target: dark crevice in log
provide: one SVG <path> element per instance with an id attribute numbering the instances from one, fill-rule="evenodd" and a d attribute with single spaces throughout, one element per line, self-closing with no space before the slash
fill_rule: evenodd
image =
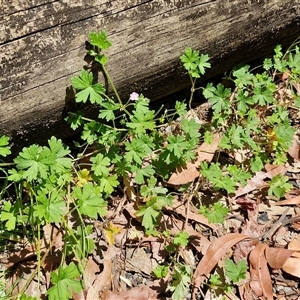
<path id="1" fill-rule="evenodd" d="M 206 80 L 231 68 L 240 61 L 247 62 L 270 53 L 276 44 L 289 45 L 300 33 L 298 0 L 263 0 L 259 1 L 239 0 L 152 0 L 108 1 L 104 0 L 76 1 L 57 1 L 31 0 L 2 8 L 1 13 L 4 17 L 0 24 L 5 30 L 0 32 L 1 46 L 0 71 L 2 75 L 0 86 L 0 134 L 4 132 L 15 137 L 14 142 L 30 140 L 35 142 L 47 138 L 52 134 L 62 137 L 72 134 L 63 120 L 68 110 L 73 110 L 77 107 L 71 99 L 74 95 L 70 91 L 70 78 L 80 72 L 88 64 L 83 59 L 86 53 L 85 46 L 89 32 L 105 29 L 113 45 L 106 53 L 109 58 L 107 67 L 120 93 L 126 99 L 133 90 L 144 94 L 152 100 L 159 99 L 189 87 L 189 80 L 179 60 L 180 56 L 188 46 L 208 54 L 211 58 L 212 67 L 202 79 Z M 100 82 L 105 83 L 100 72 L 94 68 L 93 72 Z"/>

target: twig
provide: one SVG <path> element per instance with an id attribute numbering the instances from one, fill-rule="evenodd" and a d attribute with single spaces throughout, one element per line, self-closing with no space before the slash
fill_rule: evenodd
<path id="1" fill-rule="evenodd" d="M 184 231 L 188 224 L 190 208 L 190 202 L 192 199 L 194 195 L 195 191 L 197 191 L 199 187 L 199 180 L 198 180 L 195 187 L 192 192 L 190 196 L 188 197 L 187 202 L 186 209 L 185 220 L 182 230 Z"/>
<path id="2" fill-rule="evenodd" d="M 284 226 L 289 223 L 292 222 L 294 222 L 290 220 L 295 218 L 291 218 L 285 221 L 283 221 L 286 216 L 287 215 L 290 208 L 287 208 L 283 213 L 281 217 L 273 224 L 272 228 L 267 231 L 261 238 L 263 240 L 270 238 L 271 238 L 280 227 Z M 300 218 L 300 216 L 297 217 Z"/>

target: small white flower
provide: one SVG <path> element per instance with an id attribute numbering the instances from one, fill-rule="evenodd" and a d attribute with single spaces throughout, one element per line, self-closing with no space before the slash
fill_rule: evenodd
<path id="1" fill-rule="evenodd" d="M 132 92 L 130 95 L 130 100 L 135 101 L 137 101 L 139 98 L 139 94 L 135 92 Z"/>

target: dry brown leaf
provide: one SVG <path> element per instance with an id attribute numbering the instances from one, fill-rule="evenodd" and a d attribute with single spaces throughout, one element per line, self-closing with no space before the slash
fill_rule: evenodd
<path id="1" fill-rule="evenodd" d="M 243 235 L 238 233 L 231 233 L 221 237 L 216 240 L 210 245 L 202 259 L 200 261 L 193 275 L 193 279 L 195 283 L 195 286 L 200 286 L 200 285 L 210 273 L 219 261 L 226 253 L 230 248 L 239 242 L 243 240 L 251 237 L 247 235 Z"/>
<path id="2" fill-rule="evenodd" d="M 267 178 L 268 178 L 270 179 L 279 174 L 283 175 L 286 173 L 286 169 L 284 166 L 270 165 L 266 164 L 265 168 L 267 172 L 257 172 L 255 176 L 247 182 L 246 186 L 242 187 L 239 188 L 235 193 L 235 198 L 239 197 L 252 191 L 256 189 L 258 189 L 262 187 L 267 184 L 263 181 Z"/>
<path id="3" fill-rule="evenodd" d="M 297 160 L 299 160 L 299 155 L 300 153 L 299 148 L 300 150 L 299 145 L 299 141 L 297 135 L 294 135 L 293 142 L 293 143 L 288 150 L 288 154 L 294 159 Z"/>
<path id="4" fill-rule="evenodd" d="M 93 259 L 91 255 L 88 259 L 84 272 L 85 276 L 84 275 L 85 288 L 87 292 L 88 295 L 92 293 L 94 290 L 94 283 L 97 277 L 97 275 L 96 274 L 100 272 L 99 266 Z M 95 299 L 97 299 L 96 297 Z"/>
<path id="5" fill-rule="evenodd" d="M 178 234 L 184 227 L 184 231 L 188 233 L 189 235 L 189 245 L 191 245 L 195 250 L 204 255 L 211 244 L 211 242 L 203 235 L 194 229 L 192 225 L 188 224 L 187 224 L 182 220 L 177 219 L 173 218 L 170 225 L 168 225 L 169 230 L 171 234 Z"/>
<path id="6" fill-rule="evenodd" d="M 9 256 L 7 267 L 9 268 L 13 266 L 18 263 L 28 260 L 36 256 L 36 249 L 33 245 L 29 244 L 20 251 L 15 251 L 10 253 Z"/>
<path id="7" fill-rule="evenodd" d="M 200 162 L 205 161 L 211 162 L 215 153 L 218 148 L 219 142 L 221 138 L 221 136 L 219 133 L 215 133 L 214 136 L 212 143 L 209 144 L 204 142 L 204 143 L 200 145 L 197 152 L 198 156 L 198 164 L 199 166 Z"/>
<path id="8" fill-rule="evenodd" d="M 300 251 L 300 238 L 296 238 L 292 239 L 288 246 L 288 249 L 291 250 L 296 251 Z"/>
<path id="9" fill-rule="evenodd" d="M 73 298 L 71 299 L 76 300 L 90 300 L 99 299 L 99 295 L 101 286 L 98 281 L 96 279 L 100 277 L 96 274 L 100 272 L 100 270 L 99 265 L 93 260 L 92 256 L 90 256 L 85 267 L 84 274 L 84 276 L 85 290 L 83 290 L 79 293 L 72 293 Z"/>
<path id="10" fill-rule="evenodd" d="M 167 209 L 175 212 L 178 214 L 182 215 L 184 217 L 189 217 L 187 218 L 196 222 L 206 226 L 217 232 L 217 230 L 216 226 L 212 223 L 209 222 L 207 218 L 202 215 L 191 212 L 192 211 L 187 212 L 185 207 L 182 204 L 182 203 L 174 199 L 172 207 L 167 207 Z"/>
<path id="11" fill-rule="evenodd" d="M 287 171 L 291 173 L 299 173 L 300 171 L 300 162 L 299 160 L 295 160 L 295 161 L 290 163 L 287 168 Z M 298 195 L 299 194 L 299 190 L 295 190 L 298 191 Z"/>
<path id="12" fill-rule="evenodd" d="M 189 265 L 193 270 L 196 266 L 195 256 L 192 250 L 193 249 L 189 249 L 181 247 L 179 249 L 179 254 L 182 258 L 184 261 L 185 265 Z"/>
<path id="13" fill-rule="evenodd" d="M 255 293 L 258 298 L 264 296 L 266 299 L 271 300 L 273 299 L 272 284 L 270 275 L 265 254 L 265 250 L 268 246 L 265 244 L 258 244 L 251 252 L 249 256 L 250 266 L 250 274 L 251 278 L 250 285 L 252 289 Z"/>
<path id="14" fill-rule="evenodd" d="M 125 270 L 129 272 L 138 272 L 138 273 L 142 272 L 145 274 L 150 275 L 155 268 L 156 268 L 158 264 L 155 259 L 151 258 L 149 253 L 145 253 L 147 252 L 142 247 L 139 247 L 135 248 L 129 249 L 126 251 L 126 255 Z"/>
<path id="15" fill-rule="evenodd" d="M 270 178 L 270 179 L 279 174 L 282 175 L 284 175 L 286 172 L 286 167 L 281 165 L 277 165 L 267 164 L 265 165 L 265 169 L 267 172 L 267 177 Z"/>
<path id="16" fill-rule="evenodd" d="M 72 292 L 72 300 L 86 300 L 85 292 L 82 290 L 78 293 Z"/>
<path id="17" fill-rule="evenodd" d="M 238 189 L 235 193 L 235 198 L 239 197 L 265 185 L 264 179 L 268 178 L 267 177 L 266 172 L 264 172 L 260 171 L 262 172 L 257 172 L 255 176 L 247 182 L 246 186 L 238 188 Z"/>
<path id="18" fill-rule="evenodd" d="M 47 249 L 50 247 L 57 249 L 62 249 L 60 248 L 64 245 L 62 233 L 54 226 L 50 224 L 46 224 L 43 228 L 44 235 L 43 236 L 41 248 L 45 248 Z"/>
<path id="19" fill-rule="evenodd" d="M 181 166 L 176 168 L 176 170 L 170 177 L 168 181 L 169 184 L 176 185 L 183 185 L 192 182 L 199 176 L 199 172 L 198 169 L 199 165 L 198 163 L 196 167 L 196 163 L 190 162 L 189 162 L 183 167 Z"/>
<path id="20" fill-rule="evenodd" d="M 242 199 L 237 200 L 237 203 L 241 204 L 244 209 L 247 213 L 248 217 L 243 223 L 240 227 L 240 233 L 246 235 L 250 236 L 253 238 L 258 238 L 261 234 L 261 229 L 257 221 L 258 211 L 258 206 L 256 202 L 251 202 L 251 199 L 247 199 L 246 197 L 242 197 Z M 246 239 L 238 243 L 235 248 L 233 254 L 234 260 L 237 261 L 241 259 L 247 259 L 249 254 L 258 243 L 258 239 Z"/>
<path id="21" fill-rule="evenodd" d="M 267 247 L 265 251 L 265 256 L 267 261 L 271 268 L 276 269 L 281 269 L 284 264 L 287 260 L 294 252 L 294 251 L 282 248 L 273 248 Z"/>
<path id="22" fill-rule="evenodd" d="M 92 300 L 96 299 L 103 300 L 107 299 L 107 294 L 111 286 L 112 276 L 113 278 L 112 269 L 112 260 L 107 259 L 103 259 L 103 270 L 99 275 L 98 274 L 96 279 L 88 290 L 86 298 L 86 300 Z"/>
<path id="23" fill-rule="evenodd" d="M 219 134 L 215 134 L 213 140 L 211 144 L 205 143 L 205 142 L 198 147 L 197 152 L 197 158 L 196 160 L 192 162 L 188 162 L 185 167 L 180 166 L 176 170 L 170 177 L 168 181 L 169 184 L 176 185 L 181 185 L 189 183 L 193 181 L 199 176 L 199 168 L 200 162 L 205 161 L 206 161 L 210 162 L 212 159 L 214 155 L 216 150 L 218 149 L 218 145 L 220 140 L 220 136 Z"/>
<path id="24" fill-rule="evenodd" d="M 296 277 L 300 278 L 300 257 L 294 257 L 292 256 L 286 261 L 282 268 L 282 270 L 289 274 L 290 274 Z"/>
<path id="25" fill-rule="evenodd" d="M 137 200 L 136 199 L 136 192 L 134 186 L 133 180 L 127 176 L 123 176 L 123 183 L 125 188 L 125 192 L 127 196 L 128 200 L 133 201 Z"/>
<path id="26" fill-rule="evenodd" d="M 295 251 L 292 255 L 292 257 L 294 257 L 300 259 L 300 252 Z"/>
<path id="27" fill-rule="evenodd" d="M 101 298 L 101 300 L 121 300 L 119 299 L 126 300 L 157 300 L 158 298 L 158 293 L 156 290 L 152 289 L 148 286 L 140 286 L 131 289 L 127 291 L 119 292 L 113 292 L 109 291 L 106 298 Z"/>
<path id="28" fill-rule="evenodd" d="M 248 255 L 255 247 L 258 243 L 259 241 L 256 239 L 246 239 L 248 240 L 243 240 L 238 243 L 235 248 L 233 254 L 234 260 L 237 261 L 241 259 L 243 259 L 247 260 L 248 256 Z M 248 229 L 244 231 L 240 232 L 243 234 L 245 234 Z"/>
<path id="29" fill-rule="evenodd" d="M 136 210 L 137 210 L 135 206 L 135 202 L 133 201 L 131 202 L 127 202 L 124 207 L 124 208 L 129 214 L 133 219 L 138 219 L 135 214 L 136 214 Z"/>
<path id="30" fill-rule="evenodd" d="M 17 268 L 10 269 L 10 275 L 6 282 L 6 286 L 7 290 L 12 290 L 10 299 L 18 299 L 17 295 L 20 296 L 20 293 L 25 286 L 28 282 L 35 271 L 37 266 L 35 261 L 27 261 L 25 265 L 19 264 Z M 34 278 L 30 282 L 25 291 L 26 295 L 29 295 L 35 297 L 39 297 L 41 293 L 46 295 L 47 289 L 44 284 L 41 284 L 45 279 L 42 272 L 40 272 L 39 277 L 40 281 L 37 280 L 37 275 L 35 274 Z"/>
<path id="31" fill-rule="evenodd" d="M 49 224 L 46 224 L 43 228 L 44 233 L 40 248 L 42 254 L 44 253 L 45 249 L 49 249 L 51 246 L 52 250 L 52 251 L 49 255 L 50 258 L 51 256 L 50 262 L 54 263 L 51 259 L 55 259 L 55 256 L 54 251 L 61 248 L 63 244 L 62 234 L 61 233 L 56 227 Z M 29 244 L 27 243 L 26 247 L 24 247 L 21 251 L 17 252 L 14 252 L 10 253 L 9 263 L 8 263 L 7 267 L 10 267 L 19 262 L 24 261 L 36 255 L 36 249 L 34 245 L 33 244 Z M 43 264 L 43 268 L 45 268 L 45 266 L 49 261 L 49 259 Z M 58 260 L 60 259 L 59 257 Z"/>
<path id="32" fill-rule="evenodd" d="M 292 256 L 288 259 L 282 267 L 283 270 L 288 273 L 299 278 L 300 278 L 300 251 L 299 253 L 300 247 L 300 239 L 298 238 L 299 239 L 294 239 L 289 243 L 288 248 L 290 251 L 294 251 L 293 252 Z"/>
<path id="33" fill-rule="evenodd" d="M 194 230 L 193 229 L 191 225 L 190 228 L 186 230 L 189 233 L 190 237 L 189 241 L 190 243 L 198 252 L 203 254 L 204 255 L 211 244 L 211 243 L 206 237 Z"/>
<path id="34" fill-rule="evenodd" d="M 269 219 L 271 219 L 276 216 L 282 216 L 285 211 L 286 211 L 286 207 L 282 206 L 275 206 L 276 201 L 269 201 L 270 204 L 262 203 L 259 204 L 259 212 L 262 213 L 267 213 Z"/>
<path id="35" fill-rule="evenodd" d="M 255 212 L 257 211 L 257 207 L 258 205 L 256 200 L 248 198 L 249 197 L 246 196 L 242 197 L 238 197 L 236 200 L 236 204 L 240 205 L 243 210 L 249 212 L 249 211 L 253 211 Z"/>
<path id="36" fill-rule="evenodd" d="M 274 203 L 274 205 L 278 206 L 285 205 L 296 205 L 300 204 L 300 195 L 298 196 L 297 196 L 293 198 L 288 199 L 280 201 Z"/>
<path id="37" fill-rule="evenodd" d="M 43 236 L 41 248 L 43 249 L 43 248 L 47 249 L 51 248 L 51 250 L 42 265 L 46 280 L 46 287 L 49 288 L 50 286 L 50 273 L 54 270 L 60 265 L 61 261 L 61 249 L 64 243 L 63 240 L 63 236 L 61 232 L 55 226 L 48 224 L 46 224 L 43 228 L 44 234 Z"/>
<path id="38" fill-rule="evenodd" d="M 165 251 L 165 243 L 163 239 L 156 238 L 158 239 L 155 240 L 150 242 L 152 251 L 152 258 L 156 260 L 159 263 L 163 262 L 165 258 L 169 255 L 169 253 L 166 249 Z"/>

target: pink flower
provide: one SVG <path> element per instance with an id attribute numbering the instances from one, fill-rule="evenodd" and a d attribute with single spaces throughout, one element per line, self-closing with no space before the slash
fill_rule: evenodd
<path id="1" fill-rule="evenodd" d="M 137 101 L 139 98 L 139 94 L 135 92 L 132 92 L 130 95 L 130 100 L 135 101 Z"/>

